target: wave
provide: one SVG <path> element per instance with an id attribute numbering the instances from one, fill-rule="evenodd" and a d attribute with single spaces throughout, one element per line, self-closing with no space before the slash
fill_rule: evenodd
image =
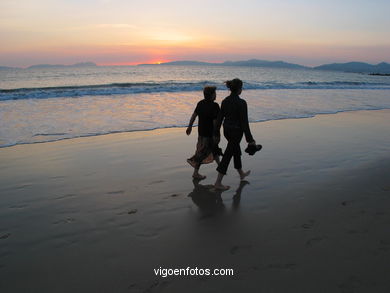
<path id="1" fill-rule="evenodd" d="M 198 82 L 167 82 L 157 83 L 153 82 L 137 83 L 117 83 L 94 85 L 68 86 L 27 88 L 5 89 L 0 89 L 0 100 L 40 99 L 57 98 L 76 98 L 86 96 L 107 96 L 144 93 L 175 92 L 182 92 L 199 91 L 206 85 L 216 86 L 220 90 L 226 89 L 224 84 L 210 81 L 200 81 Z M 257 83 L 245 83 L 244 88 L 250 90 L 291 89 L 390 89 L 390 83 L 380 83 L 362 82 L 344 81 L 318 82 L 306 81 L 308 82 L 286 83 L 269 82 Z"/>
<path id="2" fill-rule="evenodd" d="M 169 92 L 194 91 L 201 90 L 206 85 L 212 85 L 217 86 L 215 82 L 202 81 L 193 83 L 189 82 L 183 83 L 178 82 L 148 83 L 118 83 L 95 85 L 69 86 L 48 87 L 30 88 L 4 89 L 0 89 L 0 100 L 38 99 L 71 97 L 74 98 L 86 96 L 107 96 L 129 94 L 146 93 Z"/>
<path id="3" fill-rule="evenodd" d="M 0 149 L 3 148 L 11 147 L 16 145 L 33 144 L 45 143 L 58 141 L 72 139 L 90 137 L 106 135 L 113 134 L 146 131 L 150 131 L 160 129 L 178 128 L 182 128 L 186 127 L 186 124 L 175 124 L 171 125 L 161 125 L 156 127 L 148 128 L 148 127 L 137 129 L 128 129 L 105 131 L 100 131 L 88 133 L 81 134 L 61 133 L 40 133 L 32 136 L 34 137 L 38 136 L 43 138 L 41 140 L 29 141 L 30 140 L 23 141 L 23 140 L 15 142 L 0 143 Z M 383 110 L 390 109 L 389 107 L 372 107 L 361 109 L 362 108 L 351 109 L 337 110 L 317 111 L 310 113 L 303 113 L 292 115 L 275 115 L 274 117 L 265 119 L 252 119 L 248 122 L 253 123 L 258 123 L 277 120 L 292 119 L 298 119 L 314 117 L 318 115 L 329 114 L 334 114 L 346 112 L 351 112 L 365 110 Z M 59 137 L 52 137 L 57 136 Z"/>

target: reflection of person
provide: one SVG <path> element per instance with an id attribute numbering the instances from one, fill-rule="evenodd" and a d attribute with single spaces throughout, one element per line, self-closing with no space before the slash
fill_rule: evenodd
<path id="1" fill-rule="evenodd" d="M 219 139 L 217 142 L 213 137 L 214 131 L 214 125 L 220 109 L 218 104 L 214 102 L 216 98 L 216 87 L 208 86 L 203 89 L 204 96 L 203 100 L 199 101 L 194 112 L 191 117 L 188 128 L 186 130 L 187 135 L 191 134 L 193 124 L 197 116 L 199 117 L 198 130 L 198 140 L 195 155 L 194 155 L 186 161 L 193 167 L 194 167 L 193 178 L 200 179 L 204 179 L 206 176 L 199 174 L 199 169 L 201 164 L 211 163 L 214 159 L 219 164 L 219 156 L 220 152 L 218 146 Z"/>
<path id="2" fill-rule="evenodd" d="M 234 79 L 226 82 L 226 86 L 230 89 L 231 94 L 222 101 L 220 114 L 219 113 L 215 129 L 217 136 L 222 123 L 223 121 L 224 135 L 228 142 L 227 146 L 222 159 L 217 169 L 218 173 L 218 177 L 214 185 L 216 189 L 226 190 L 230 187 L 222 185 L 223 176 L 226 175 L 227 170 L 232 157 L 234 158 L 234 167 L 238 172 L 242 181 L 251 171 L 244 172 L 242 169 L 241 154 L 240 143 L 243 136 L 245 134 L 246 141 L 251 145 L 255 145 L 256 143 L 253 138 L 250 130 L 248 121 L 247 102 L 239 97 L 242 91 L 243 82 L 239 79 Z"/>
<path id="3" fill-rule="evenodd" d="M 188 195 L 192 200 L 198 207 L 204 216 L 208 217 L 213 215 L 224 210 L 224 206 L 221 194 L 224 191 L 214 189 L 212 185 L 203 185 L 199 183 L 199 179 L 193 179 L 193 183 L 194 187 L 193 191 Z"/>
<path id="4" fill-rule="evenodd" d="M 233 197 L 232 208 L 237 210 L 239 207 L 241 199 L 241 194 L 243 189 L 245 185 L 249 184 L 249 182 L 244 180 L 241 180 L 238 189 L 236 191 L 235 195 Z"/>
<path id="5" fill-rule="evenodd" d="M 193 179 L 194 188 L 192 192 L 188 194 L 188 197 L 191 197 L 192 201 L 196 204 L 204 216 L 212 216 L 220 212 L 225 211 L 225 206 L 222 199 L 221 195 L 223 190 L 214 189 L 212 185 L 203 185 L 199 183 L 200 179 Z M 232 210 L 237 210 L 240 204 L 242 191 L 245 185 L 249 184 L 249 181 L 241 180 L 236 192 L 233 197 L 232 206 Z"/>

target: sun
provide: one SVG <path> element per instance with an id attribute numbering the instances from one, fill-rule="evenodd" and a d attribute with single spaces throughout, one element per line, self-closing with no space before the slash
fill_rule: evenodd
<path id="1" fill-rule="evenodd" d="M 170 62 L 171 60 L 163 58 L 159 57 L 161 58 L 154 58 L 148 61 L 147 63 L 152 64 L 158 65 L 163 64 L 167 62 Z"/>

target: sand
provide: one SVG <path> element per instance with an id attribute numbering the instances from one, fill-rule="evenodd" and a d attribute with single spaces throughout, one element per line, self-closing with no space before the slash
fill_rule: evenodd
<path id="1" fill-rule="evenodd" d="M 255 140 L 263 145 L 263 150 L 252 157 L 244 154 L 243 167 L 253 172 L 243 184 L 231 164 L 224 182 L 232 187 L 227 192 L 216 192 L 209 187 L 216 179 L 215 164 L 203 165 L 200 172 L 208 177 L 199 183 L 191 179 L 192 169 L 186 162 L 195 149 L 196 131 L 188 138 L 183 128 L 116 134 L 10 147 L 0 149 L 0 292 L 238 292 L 378 292 L 388 292 L 390 288 L 389 274 L 390 270 L 390 144 L 390 110 L 337 113 L 302 119 L 290 119 L 250 124 Z M 155 276 L 154 269 L 187 269 L 208 269 L 225 268 L 234 270 L 234 276 Z"/>

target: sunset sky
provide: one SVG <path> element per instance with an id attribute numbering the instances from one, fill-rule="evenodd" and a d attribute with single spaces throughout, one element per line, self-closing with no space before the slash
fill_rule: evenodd
<path id="1" fill-rule="evenodd" d="M 0 0 L 0 66 L 27 66 L 40 63 L 61 64 L 69 64 L 86 61 L 93 61 L 100 65 L 150 63 L 175 60 L 193 60 L 217 62 L 228 60 L 241 60 L 253 58 L 271 60 L 280 60 L 307 65 L 318 65 L 331 62 L 363 61 L 371 63 L 390 62 L 390 1 L 386 0 L 292 0 L 288 1 L 274 0 L 263 1 L 255 0 L 232 1 L 228 0 L 199 0 L 195 1 L 173 0 L 157 1 L 141 0 Z"/>

